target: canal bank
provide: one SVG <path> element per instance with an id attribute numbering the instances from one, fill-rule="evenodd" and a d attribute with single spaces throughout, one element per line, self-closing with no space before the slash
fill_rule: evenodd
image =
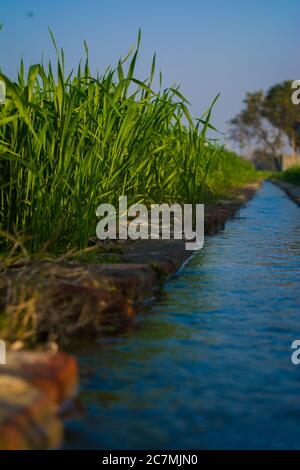
<path id="1" fill-rule="evenodd" d="M 153 298 L 159 292 L 159 288 L 169 275 L 176 273 L 190 255 L 184 248 L 184 241 L 152 241 L 128 244 L 119 250 L 100 252 L 99 257 L 93 264 L 65 259 L 56 261 L 42 261 L 34 262 L 25 259 L 3 270 L 1 274 L 1 302 L 11 302 L 9 311 L 20 313 L 24 310 L 23 321 L 33 322 L 40 339 L 43 339 L 46 349 L 57 349 L 55 342 L 65 336 L 78 337 L 87 332 L 95 337 L 119 334 L 134 328 L 137 313 L 141 310 L 145 300 Z M 3 391 L 0 409 L 0 447 L 4 449 L 31 448 L 50 448 L 60 446 L 63 434 L 62 421 L 58 417 L 61 409 L 76 395 L 78 380 L 76 361 L 74 357 L 52 352 L 29 353 L 22 350 L 24 346 L 22 341 L 29 339 L 26 335 L 12 344 L 12 349 L 20 351 L 8 353 L 7 365 L 0 368 L 0 383 Z M 220 202 L 218 205 L 206 207 L 205 222 L 205 235 L 214 235 L 224 228 L 226 220 L 234 215 L 239 208 L 253 196 L 260 184 L 256 182 L 237 191 L 233 200 Z M 114 263 L 103 262 L 108 258 L 115 257 Z M 41 399 L 42 405 L 36 408 L 37 396 Z M 22 426 L 17 425 L 21 420 Z"/>
<path id="2" fill-rule="evenodd" d="M 113 240 L 101 241 L 96 238 L 91 238 L 89 247 L 78 252 L 71 252 L 54 259 L 46 255 L 34 257 L 20 257 L 0 266 L 0 307 L 4 312 L 3 321 L 4 325 L 1 329 L 2 339 L 9 344 L 18 342 L 31 345 L 56 343 L 62 347 L 80 334 L 100 334 L 131 320 L 139 310 L 139 303 L 152 296 L 170 274 L 174 274 L 191 255 L 190 251 L 186 250 L 185 240 Z M 224 229 L 225 223 L 255 194 L 260 182 L 248 184 L 235 191 L 231 200 L 225 200 L 213 205 L 205 205 L 204 235 L 213 235 Z"/>
<path id="3" fill-rule="evenodd" d="M 285 181 L 282 181 L 278 179 L 272 179 L 272 183 L 276 184 L 278 186 L 283 190 L 284 190 L 289 197 L 299 206 L 300 206 L 300 186 L 295 185 Z"/>
<path id="4" fill-rule="evenodd" d="M 241 209 L 238 216 L 227 223 L 226 230 L 214 238 L 207 238 L 204 247 L 180 272 L 180 276 L 167 281 L 158 300 L 140 315 L 135 328 L 129 332 L 100 339 L 95 344 L 82 344 L 77 351 L 80 368 L 81 386 L 81 398 L 85 411 L 81 417 L 68 420 L 66 448 L 108 449 L 219 449 L 247 448 L 264 449 L 300 449 L 299 430 L 300 421 L 298 401 L 300 368 L 291 363 L 291 343 L 299 337 L 300 283 L 300 223 L 299 208 L 277 187 L 267 181 L 246 207 Z"/>

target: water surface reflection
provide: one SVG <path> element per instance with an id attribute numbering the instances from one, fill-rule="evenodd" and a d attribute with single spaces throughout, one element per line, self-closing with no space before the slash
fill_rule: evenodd
<path id="1" fill-rule="evenodd" d="M 283 448 L 300 448 L 300 368 L 291 364 L 291 342 L 300 337 L 300 209 L 283 194 L 282 190 L 266 182 L 256 196 L 240 213 L 240 217 L 228 223 L 223 234 L 206 240 L 205 246 L 182 271 L 180 276 L 167 283 L 160 300 L 139 318 L 136 330 L 117 338 L 102 339 L 96 344 L 82 347 L 79 352 L 81 369 L 82 397 L 87 412 L 81 419 L 70 421 L 67 426 L 69 437 L 66 448 L 148 449 Z"/>

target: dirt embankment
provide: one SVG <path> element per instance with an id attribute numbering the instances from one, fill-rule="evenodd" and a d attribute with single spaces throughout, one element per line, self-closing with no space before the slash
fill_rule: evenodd
<path id="1" fill-rule="evenodd" d="M 0 272 L 0 307 L 4 314 L 0 336 L 10 346 L 5 365 L 0 365 L 0 449 L 40 449 L 60 447 L 63 437 L 61 411 L 75 396 L 78 389 L 78 371 L 75 357 L 55 351 L 69 341 L 86 335 L 93 336 L 116 332 L 132 325 L 145 300 L 154 296 L 166 277 L 175 273 L 191 254 L 185 247 L 185 240 L 139 240 L 134 242 L 108 244 L 104 247 L 97 244 L 91 246 L 82 258 L 66 257 L 56 260 L 22 260 Z M 234 200 L 222 201 L 217 205 L 205 206 L 205 235 L 214 235 L 224 228 L 226 222 L 252 196 L 260 184 L 256 183 L 246 186 L 237 192 Z M 28 345 L 35 348 L 35 353 L 23 350 Z"/>
<path id="2" fill-rule="evenodd" d="M 295 185 L 288 182 L 283 181 L 275 179 L 272 179 L 271 181 L 285 191 L 288 195 L 296 204 L 300 206 L 300 186 Z"/>

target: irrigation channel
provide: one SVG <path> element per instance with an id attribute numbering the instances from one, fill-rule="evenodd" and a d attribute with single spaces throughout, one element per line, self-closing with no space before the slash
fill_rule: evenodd
<path id="1" fill-rule="evenodd" d="M 85 408 L 85 414 L 67 422 L 67 440 L 64 448 L 107 449 L 230 449 L 235 448 L 300 449 L 300 367 L 291 363 L 291 343 L 300 337 L 300 208 L 289 199 L 282 190 L 266 181 L 248 205 L 240 210 L 238 217 L 227 223 L 225 231 L 218 236 L 206 239 L 205 245 L 182 270 L 180 274 L 166 284 L 159 300 L 140 316 L 135 330 L 117 337 L 102 339 L 95 344 L 85 345 L 79 348 L 78 355 L 81 371 L 81 399 Z"/>

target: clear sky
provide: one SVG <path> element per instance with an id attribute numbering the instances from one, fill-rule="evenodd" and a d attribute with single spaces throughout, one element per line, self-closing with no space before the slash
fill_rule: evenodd
<path id="1" fill-rule="evenodd" d="M 155 0 L 149 1 L 135 0 L 0 0 L 0 23 L 4 24 L 0 37 L 0 68 L 10 76 L 15 76 L 21 54 L 27 65 L 40 61 L 42 53 L 47 57 L 53 57 L 53 50 L 48 31 L 48 25 L 53 30 L 57 43 L 65 49 L 67 67 L 72 68 L 83 55 L 83 39 L 89 44 L 91 66 L 93 70 L 102 70 L 109 64 L 115 65 L 119 57 L 125 54 L 136 41 L 138 27 L 142 28 L 142 47 L 138 72 L 140 78 L 146 78 L 153 53 L 157 51 L 157 67 L 163 71 L 164 85 L 181 84 L 181 89 L 192 105 L 193 116 L 199 116 L 207 107 L 216 94 L 220 92 L 221 96 L 213 115 L 213 123 L 221 130 L 226 131 L 228 120 L 240 110 L 245 92 L 260 89 L 266 89 L 273 84 L 288 79 L 300 79 L 300 62 L 299 55 L 300 33 L 300 0 Z"/>

